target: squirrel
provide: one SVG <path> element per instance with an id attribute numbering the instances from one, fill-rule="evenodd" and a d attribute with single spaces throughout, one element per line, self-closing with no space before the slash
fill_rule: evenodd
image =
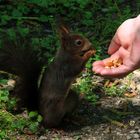
<path id="1" fill-rule="evenodd" d="M 60 26 L 59 29 L 60 34 L 61 46 L 57 51 L 53 61 L 46 67 L 42 75 L 42 77 L 39 87 L 38 84 L 38 80 L 40 76 L 44 63 L 40 58 L 39 60 L 39 55 L 31 46 L 27 45 L 29 43 L 28 40 L 18 40 L 20 44 L 14 43 L 4 42 L 4 46 L 0 48 L 0 70 L 13 74 L 17 76 L 16 83 L 13 93 L 18 99 L 18 109 L 25 107 L 31 110 L 37 109 L 40 114 L 42 115 L 43 119 L 43 123 L 45 127 L 56 127 L 60 124 L 64 117 L 70 114 L 74 111 L 77 106 L 79 100 L 79 96 L 71 89 L 71 85 L 79 74 L 80 74 L 89 58 L 95 54 L 95 50 L 92 47 L 92 45 L 89 40 L 81 35 L 72 33 L 70 31 L 66 26 Z M 19 46 L 19 44 L 24 46 Z"/>

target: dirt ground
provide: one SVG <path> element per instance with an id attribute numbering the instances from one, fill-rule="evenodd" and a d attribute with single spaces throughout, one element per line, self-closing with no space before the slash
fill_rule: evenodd
<path id="1" fill-rule="evenodd" d="M 12 140 L 23 140 L 140 140 L 140 70 L 137 70 L 128 76 L 122 79 L 115 79 L 107 81 L 103 78 L 94 74 L 93 78 L 93 82 L 96 82 L 97 89 L 94 89 L 94 94 L 98 94 L 100 98 L 96 105 L 94 105 L 88 101 L 83 98 L 81 102 L 74 115 L 70 118 L 64 120 L 59 128 L 52 129 L 48 129 L 44 130 L 41 126 L 37 134 L 17 134 L 12 134 Z M 111 88 L 114 83 L 120 91 L 127 85 L 126 93 L 123 94 L 126 96 L 121 97 L 117 96 L 115 97 L 106 95 L 102 88 L 103 86 L 107 86 Z"/>

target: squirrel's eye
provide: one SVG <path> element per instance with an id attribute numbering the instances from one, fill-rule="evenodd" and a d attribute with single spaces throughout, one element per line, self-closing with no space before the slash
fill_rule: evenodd
<path id="1" fill-rule="evenodd" d="M 82 40 L 77 39 L 76 41 L 75 39 L 75 45 L 80 46 L 82 44 Z"/>

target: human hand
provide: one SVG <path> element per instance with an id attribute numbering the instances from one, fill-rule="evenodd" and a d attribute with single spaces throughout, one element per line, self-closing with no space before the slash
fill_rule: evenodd
<path id="1" fill-rule="evenodd" d="M 109 58 L 99 61 L 94 62 L 93 65 L 93 71 L 94 71 L 98 74 L 108 77 L 123 77 L 125 76 L 136 69 L 140 67 L 140 16 L 137 17 L 132 19 L 129 19 L 122 23 L 115 34 L 111 42 L 108 50 L 108 54 L 112 55 Z M 105 67 L 108 61 L 115 59 L 119 59 L 118 58 L 122 59 L 123 63 L 123 64 L 118 67 L 114 68 L 107 68 Z"/>

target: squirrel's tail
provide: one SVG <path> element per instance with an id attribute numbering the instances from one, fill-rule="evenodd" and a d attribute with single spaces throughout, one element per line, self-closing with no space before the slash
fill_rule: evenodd
<path id="1" fill-rule="evenodd" d="M 41 61 L 40 62 L 39 53 L 30 45 L 30 42 L 25 39 L 17 38 L 19 39 L 15 42 L 10 40 L 3 41 L 2 45 L 0 48 L 0 70 L 3 71 L 13 74 L 17 76 L 18 76 L 15 87 L 13 91 L 14 97 L 15 95 L 18 99 L 18 103 L 17 101 L 18 107 L 18 109 L 21 109 L 22 107 L 26 107 L 31 110 L 37 109 L 36 108 L 38 103 L 37 98 L 38 100 L 38 79 L 43 65 Z"/>

